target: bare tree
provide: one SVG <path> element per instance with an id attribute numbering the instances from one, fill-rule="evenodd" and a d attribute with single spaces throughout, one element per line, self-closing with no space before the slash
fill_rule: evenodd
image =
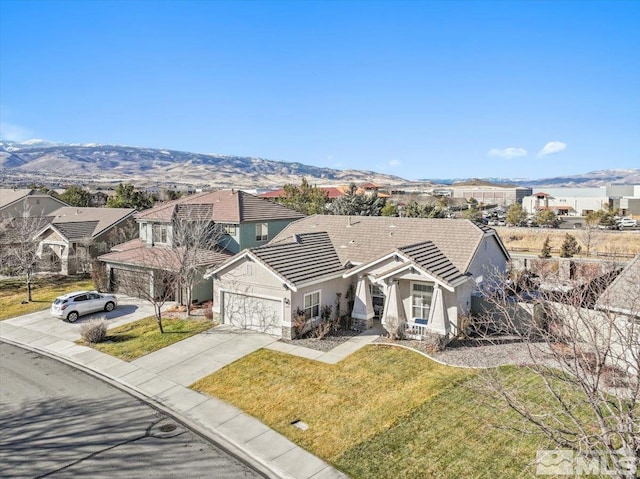
<path id="1" fill-rule="evenodd" d="M 475 319 L 475 328 L 483 338 L 490 341 L 503 334 L 515 336 L 521 341 L 525 357 L 522 366 L 535 376 L 536 391 L 498 370 L 487 370 L 483 377 L 483 392 L 516 412 L 521 422 L 505 425 L 526 434 L 541 432 L 558 447 L 572 450 L 581 457 L 603 457 L 611 467 L 611 477 L 634 477 L 640 457 L 640 274 L 640 258 L 636 258 L 613 283 L 618 270 L 603 262 L 596 273 L 593 269 L 568 287 L 566 282 L 560 283 L 554 278 L 533 278 L 525 274 L 515 278 L 495 277 L 492 290 L 484 291 L 484 314 Z M 537 284 L 556 285 L 544 291 Z"/>
<path id="2" fill-rule="evenodd" d="M 8 274 L 19 276 L 24 276 L 26 284 L 26 301 L 32 301 L 31 283 L 34 275 L 38 270 L 39 264 L 38 249 L 40 241 L 37 235 L 48 223 L 46 218 L 29 216 L 27 211 L 24 217 L 7 219 L 0 224 L 0 262 Z"/>
<path id="3" fill-rule="evenodd" d="M 176 210 L 176 214 L 173 222 L 172 241 L 173 246 L 170 251 L 172 258 L 172 263 L 176 265 L 176 276 L 180 290 L 184 292 L 184 299 L 187 309 L 187 317 L 191 310 L 193 288 L 203 277 L 206 268 L 216 264 L 227 258 L 221 253 L 222 247 L 218 244 L 223 241 L 226 234 L 222 227 L 217 227 L 211 219 L 211 212 L 204 210 L 201 205 L 180 205 Z"/>
<path id="4" fill-rule="evenodd" d="M 178 283 L 177 269 L 169 248 L 155 247 L 153 248 L 141 248 L 142 262 L 146 265 L 146 269 L 117 269 L 117 276 L 111 285 L 111 289 L 125 291 L 129 294 L 153 304 L 155 318 L 161 333 L 163 333 L 162 310 L 166 303 L 175 300 Z"/>

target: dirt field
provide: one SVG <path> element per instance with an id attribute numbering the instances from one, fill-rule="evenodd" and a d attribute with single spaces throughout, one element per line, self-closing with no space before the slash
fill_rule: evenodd
<path id="1" fill-rule="evenodd" d="M 635 255 L 640 253 L 640 231 L 607 231 L 590 229 L 572 230 L 546 229 L 542 228 L 529 228 L 495 227 L 496 231 L 509 251 L 514 252 L 523 252 L 540 253 L 546 238 L 549 237 L 553 256 L 558 256 L 562 244 L 567 233 L 573 235 L 582 249 L 580 256 L 585 256 L 588 249 L 591 256 L 596 256 L 600 253 L 610 255 L 620 254 L 625 255 Z"/>

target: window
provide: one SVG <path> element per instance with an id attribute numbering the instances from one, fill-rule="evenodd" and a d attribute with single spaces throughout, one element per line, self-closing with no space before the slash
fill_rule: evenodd
<path id="1" fill-rule="evenodd" d="M 77 296 L 74 298 L 74 302 L 76 302 L 87 301 L 88 299 L 87 295 L 85 294 Z"/>
<path id="2" fill-rule="evenodd" d="M 304 313 L 305 319 L 316 318 L 320 316 L 320 293 L 321 292 L 317 291 L 312 293 L 306 294 L 304 296 Z"/>
<path id="3" fill-rule="evenodd" d="M 238 230 L 238 225 L 234 224 L 221 224 L 220 227 L 222 231 L 223 232 L 228 235 L 233 236 L 237 236 Z"/>
<path id="4" fill-rule="evenodd" d="M 421 283 L 412 283 L 412 319 L 428 319 L 433 293 L 433 286 Z"/>
<path id="5" fill-rule="evenodd" d="M 268 239 L 268 223 L 259 223 L 261 224 L 256 224 L 256 241 L 267 241 Z"/>
<path id="6" fill-rule="evenodd" d="M 152 241 L 155 245 L 155 243 L 167 243 L 167 229 L 166 225 L 154 224 L 152 227 Z"/>

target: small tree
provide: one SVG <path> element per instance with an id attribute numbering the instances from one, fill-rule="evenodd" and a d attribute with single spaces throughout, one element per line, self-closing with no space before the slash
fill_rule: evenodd
<path id="1" fill-rule="evenodd" d="M 284 186 L 285 197 L 278 200 L 279 203 L 289 208 L 293 209 L 306 215 L 323 214 L 326 212 L 326 206 L 329 200 L 327 192 L 319 188 L 315 185 L 311 186 L 304 177 L 301 182 L 300 186 L 289 184 Z"/>
<path id="2" fill-rule="evenodd" d="M 349 188 L 348 193 L 344 196 L 335 200 L 328 208 L 330 213 L 337 215 L 360 216 L 380 216 L 382 209 L 385 204 L 385 200 L 378 197 L 376 192 L 372 195 L 366 195 L 358 192 L 356 184 L 352 183 Z"/>
<path id="3" fill-rule="evenodd" d="M 68 188 L 60 195 L 60 199 L 65 202 L 71 206 L 80 207 L 85 207 L 89 206 L 91 197 L 90 193 L 86 190 L 79 186 L 73 185 Z"/>
<path id="4" fill-rule="evenodd" d="M 568 233 L 566 233 L 565 238 L 561 247 L 561 257 L 566 258 L 570 258 L 577 254 L 579 254 L 581 250 L 581 246 L 578 245 L 575 237 Z"/>
<path id="5" fill-rule="evenodd" d="M 396 204 L 390 203 L 386 203 L 384 207 L 382 208 L 381 212 L 381 216 L 393 217 L 397 217 L 398 215 L 398 208 Z"/>
<path id="6" fill-rule="evenodd" d="M 544 242 L 541 252 L 540 257 L 543 258 L 550 258 L 551 256 L 551 251 L 550 240 L 549 236 L 547 236 Z"/>
<path id="7" fill-rule="evenodd" d="M 129 183 L 125 184 L 120 183 L 116 190 L 116 195 L 108 198 L 106 206 L 110 208 L 133 208 L 140 211 L 149 208 L 153 206 L 153 198 L 149 195 L 141 191 L 135 189 L 134 185 Z"/>
<path id="8" fill-rule="evenodd" d="M 527 213 L 523 209 L 521 204 L 516 202 L 516 203 L 512 204 L 507 211 L 506 216 L 506 222 L 511 225 L 518 226 L 527 219 Z"/>
<path id="9" fill-rule="evenodd" d="M 547 226 L 549 227 L 557 225 L 557 216 L 552 210 L 548 209 L 544 209 L 539 211 L 536 215 L 536 222 L 541 226 Z"/>
<path id="10" fill-rule="evenodd" d="M 11 274 L 24 275 L 26 286 L 26 301 L 32 301 L 32 294 L 31 285 L 34 274 L 39 270 L 40 260 L 38 255 L 40 240 L 37 235 L 48 223 L 45 218 L 28 216 L 28 210 L 25 217 L 8 219 L 0 223 L 0 262 Z"/>

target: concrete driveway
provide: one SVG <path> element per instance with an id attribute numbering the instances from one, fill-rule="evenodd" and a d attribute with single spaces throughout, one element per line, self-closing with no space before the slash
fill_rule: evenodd
<path id="1" fill-rule="evenodd" d="M 48 309 L 5 320 L 2 322 L 40 332 L 63 339 L 74 341 L 80 338 L 80 328 L 82 324 L 97 318 L 105 318 L 110 328 L 124 324 L 154 315 L 153 306 L 148 302 L 118 294 L 118 307 L 111 312 L 100 312 L 80 317 L 75 323 L 68 323 L 51 315 Z"/>
<path id="2" fill-rule="evenodd" d="M 196 381 L 241 358 L 277 341 L 275 337 L 262 333 L 234 328 L 228 325 L 221 325 L 181 341 L 133 361 L 131 363 L 184 386 L 188 386 Z"/>

